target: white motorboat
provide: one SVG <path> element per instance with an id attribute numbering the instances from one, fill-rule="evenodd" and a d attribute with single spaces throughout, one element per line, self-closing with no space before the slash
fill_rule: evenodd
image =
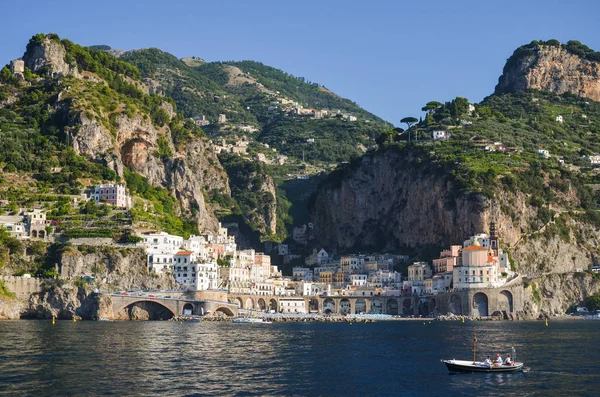
<path id="1" fill-rule="evenodd" d="M 236 318 L 231 321 L 234 323 L 243 323 L 262 324 L 270 324 L 272 323 L 261 318 L 243 317 L 239 317 L 241 318 Z"/>

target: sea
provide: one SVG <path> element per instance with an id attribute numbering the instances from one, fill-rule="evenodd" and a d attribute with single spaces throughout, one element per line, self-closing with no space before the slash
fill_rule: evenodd
<path id="1" fill-rule="evenodd" d="M 551 320 L 547 327 L 543 321 L 519 322 L 446 322 L 413 320 L 365 323 L 285 323 L 259 324 L 155 322 L 127 322 L 57 321 L 54 325 L 49 321 L 0 321 L 0 396 L 376 396 L 600 396 L 600 320 Z M 473 359 L 473 329 L 477 330 L 477 358 L 482 361 L 486 355 L 498 352 L 504 357 L 514 346 L 518 361 L 523 361 L 529 370 L 523 373 L 495 374 L 449 374 L 440 358 Z"/>

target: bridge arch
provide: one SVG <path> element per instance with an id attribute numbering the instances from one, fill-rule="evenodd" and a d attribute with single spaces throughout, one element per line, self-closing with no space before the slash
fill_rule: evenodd
<path id="1" fill-rule="evenodd" d="M 116 313 L 123 313 L 131 320 L 167 320 L 178 315 L 169 307 L 157 301 L 146 299 L 140 299 L 128 303 L 122 306 Z"/>
<path id="2" fill-rule="evenodd" d="M 473 297 L 473 311 L 472 311 L 474 316 L 488 316 L 488 298 L 486 294 L 482 292 L 477 292 Z"/>
<path id="3" fill-rule="evenodd" d="M 457 315 L 461 315 L 463 314 L 462 307 L 462 298 L 457 294 L 455 294 L 451 296 L 449 304 L 449 311 L 453 314 Z"/>
<path id="4" fill-rule="evenodd" d="M 345 298 L 344 298 L 340 300 L 340 308 L 339 310 L 340 314 L 344 315 L 352 313 L 351 312 L 351 303 L 349 299 Z"/>
<path id="5" fill-rule="evenodd" d="M 224 306 L 221 306 L 213 310 L 212 315 L 214 315 L 217 313 L 222 313 L 229 317 L 233 317 L 235 315 L 233 311 L 229 308 Z"/>
<path id="6" fill-rule="evenodd" d="M 242 298 L 238 297 L 234 299 L 233 303 L 237 305 L 240 308 L 244 308 L 243 303 L 243 302 Z"/>
<path id="7" fill-rule="evenodd" d="M 391 298 L 387 300 L 386 305 L 386 314 L 393 315 L 398 315 L 399 313 L 397 300 L 393 298 Z"/>
<path id="8" fill-rule="evenodd" d="M 194 307 L 191 303 L 187 303 L 183 306 L 182 313 L 180 314 L 184 315 L 187 313 L 185 312 L 189 310 L 189 314 L 195 314 L 194 311 Z"/>
<path id="9" fill-rule="evenodd" d="M 269 310 L 274 310 L 272 311 L 278 312 L 278 307 L 277 300 L 276 300 L 272 298 L 272 299 L 269 300 Z"/>
<path id="10" fill-rule="evenodd" d="M 382 314 L 383 312 L 383 306 L 381 300 L 382 299 L 376 298 L 372 300 L 371 310 L 368 312 L 372 313 L 377 314 Z"/>
<path id="11" fill-rule="evenodd" d="M 333 299 L 331 298 L 326 298 L 323 302 L 323 313 L 326 314 L 335 313 L 336 308 L 335 307 L 335 303 Z"/>
<path id="12" fill-rule="evenodd" d="M 263 311 L 266 310 L 266 303 L 264 299 L 263 298 L 259 298 L 257 302 L 258 309 Z"/>
<path id="13" fill-rule="evenodd" d="M 319 302 L 317 299 L 313 298 L 312 297 L 309 301 L 309 312 L 310 312 L 314 313 L 319 312 Z"/>
<path id="14" fill-rule="evenodd" d="M 355 301 L 355 308 L 354 312 L 355 314 L 366 313 L 367 311 L 367 305 L 365 299 L 361 298 L 360 298 Z"/>
<path id="15" fill-rule="evenodd" d="M 498 310 L 503 311 L 504 311 L 509 314 L 513 312 L 513 296 L 511 292 L 507 290 L 503 290 L 499 293 L 498 300 Z"/>
<path id="16" fill-rule="evenodd" d="M 245 308 L 248 309 L 254 309 L 254 303 L 252 299 L 253 298 L 248 297 L 246 300 L 245 304 Z"/>

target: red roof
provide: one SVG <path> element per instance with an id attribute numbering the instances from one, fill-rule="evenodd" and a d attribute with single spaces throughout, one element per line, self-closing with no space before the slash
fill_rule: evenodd
<path id="1" fill-rule="evenodd" d="M 463 251 L 487 251 L 487 249 L 480 246 L 479 246 L 472 245 L 468 247 L 463 249 Z"/>
<path id="2" fill-rule="evenodd" d="M 175 255 L 182 255 L 180 256 L 187 255 L 185 256 L 190 255 L 194 253 L 191 251 L 180 251 Z"/>

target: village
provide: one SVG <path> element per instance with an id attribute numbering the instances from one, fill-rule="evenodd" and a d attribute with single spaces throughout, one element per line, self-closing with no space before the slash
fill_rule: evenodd
<path id="1" fill-rule="evenodd" d="M 248 296 L 277 297 L 278 307 L 256 307 L 262 311 L 272 310 L 282 313 L 302 314 L 311 312 L 349 314 L 373 313 L 401 314 L 402 310 L 386 310 L 379 300 L 373 299 L 370 308 L 362 303 L 351 310 L 350 305 L 313 307 L 300 303 L 299 298 L 314 297 L 385 297 L 412 298 L 429 297 L 451 292 L 502 287 L 517 276 L 512 270 L 508 254 L 502 251 L 495 223 L 491 222 L 489 234 L 481 233 L 470 237 L 458 245 L 453 245 L 442 251 L 431 263 L 419 261 L 409 264 L 410 256 L 388 253 L 335 255 L 328 253 L 326 249 L 313 249 L 311 254 L 305 257 L 303 266 L 294 266 L 287 275 L 273 262 L 290 264 L 290 259 L 301 259 L 301 255 L 292 255 L 287 244 L 265 244 L 265 252 L 259 252 L 254 249 L 239 249 L 234 236 L 228 235 L 228 229 L 220 224 L 217 232 L 184 237 L 170 234 L 164 231 L 138 232 L 135 246 L 145 250 L 147 268 L 150 273 L 171 275 L 184 292 L 210 291 L 224 292 L 230 296 Z M 54 224 L 40 208 L 17 216 L 0 216 L 0 222 L 7 231 L 18 239 L 38 239 L 49 242 L 54 230 Z M 84 199 L 100 204 L 127 209 L 131 207 L 131 198 L 123 186 L 110 184 L 92 187 L 85 192 Z M 109 240 L 95 239 L 97 244 L 115 244 Z M 88 278 L 93 279 L 93 273 Z"/>

